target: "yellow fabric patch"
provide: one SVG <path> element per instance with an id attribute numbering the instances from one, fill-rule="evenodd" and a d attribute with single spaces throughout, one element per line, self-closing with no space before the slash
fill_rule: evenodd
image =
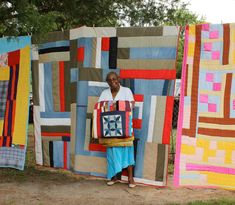
<path id="1" fill-rule="evenodd" d="M 20 50 L 20 64 L 19 75 L 17 92 L 16 101 L 15 122 L 14 132 L 12 142 L 13 144 L 26 145 L 26 139 L 27 131 L 25 128 L 27 127 L 28 111 L 28 107 L 29 85 L 30 65 L 30 46 L 26 46 L 26 47 Z"/>
<path id="2" fill-rule="evenodd" d="M 9 78 L 9 70 L 10 72 L 9 67 L 1 67 L 0 70 L 0 81 L 6 81 L 7 80 L 8 82 Z"/>

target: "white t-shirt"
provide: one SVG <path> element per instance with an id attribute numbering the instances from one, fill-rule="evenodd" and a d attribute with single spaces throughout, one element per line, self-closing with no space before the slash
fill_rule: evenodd
<path id="1" fill-rule="evenodd" d="M 120 88 L 117 94 L 113 100 L 112 94 L 110 88 L 109 89 L 105 89 L 101 94 L 99 98 L 98 102 L 103 101 L 114 101 L 123 100 L 130 101 L 134 101 L 133 95 L 131 90 L 129 88 L 120 86 Z"/>

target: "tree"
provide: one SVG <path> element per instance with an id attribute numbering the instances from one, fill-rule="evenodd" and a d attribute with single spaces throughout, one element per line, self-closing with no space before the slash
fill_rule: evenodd
<path id="1" fill-rule="evenodd" d="M 180 0 L 95 0 L 54 0 L 50 1 L 46 0 L 2 0 L 0 4 L 0 36 L 6 36 L 33 35 L 38 39 L 43 38 L 45 34 L 51 31 L 65 30 L 85 25 L 90 26 L 150 26 L 173 25 L 183 26 L 189 24 L 201 23 L 204 19 L 193 13 L 187 9 L 188 3 L 185 3 Z M 180 77 L 181 73 L 182 58 L 183 52 L 183 32 L 181 32 L 180 42 L 178 51 L 179 57 L 177 67 L 177 77 Z"/>
<path id="2" fill-rule="evenodd" d="M 55 0 L 51 1 L 45 0 L 3 0 L 0 4 L 0 35 L 20 35 L 35 34 L 40 35 L 49 31 L 64 30 L 84 25 L 91 26 L 120 26 L 124 25 L 137 26 L 155 26 L 167 24 L 176 25 L 181 25 L 187 21 L 182 18 L 187 17 L 186 13 L 189 15 L 191 20 L 195 21 L 197 18 L 196 14 L 193 17 L 187 9 L 187 3 L 182 3 L 181 0 L 102 0 Z"/>

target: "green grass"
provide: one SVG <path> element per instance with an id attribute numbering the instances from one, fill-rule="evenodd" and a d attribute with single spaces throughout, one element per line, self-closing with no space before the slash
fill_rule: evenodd
<path id="1" fill-rule="evenodd" d="M 234 205 L 235 203 L 235 199 L 228 199 L 222 198 L 220 199 L 204 201 L 200 201 L 200 200 L 188 203 L 188 205 Z"/>
<path id="2" fill-rule="evenodd" d="M 0 183 L 7 182 L 21 182 L 28 181 L 35 182 L 39 181 L 41 182 L 62 183 L 69 183 L 75 181 L 81 180 L 84 178 L 83 177 L 76 175 L 68 171 L 60 169 L 44 168 L 46 167 L 37 166 L 35 161 L 34 142 L 34 129 L 33 124 L 30 124 L 28 128 L 28 141 L 26 158 L 25 167 L 24 171 L 8 168 L 1 168 L 0 175 Z"/>

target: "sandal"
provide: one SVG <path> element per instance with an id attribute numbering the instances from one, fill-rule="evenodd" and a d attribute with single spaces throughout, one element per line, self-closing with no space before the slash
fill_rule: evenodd
<path id="1" fill-rule="evenodd" d="M 120 182 L 117 180 L 113 181 L 113 180 L 110 181 L 108 181 L 107 184 L 109 186 L 115 185 L 113 184 Z"/>
<path id="2" fill-rule="evenodd" d="M 128 187 L 129 185 L 129 188 L 133 188 L 137 186 L 135 185 L 137 184 L 129 183 Z"/>

